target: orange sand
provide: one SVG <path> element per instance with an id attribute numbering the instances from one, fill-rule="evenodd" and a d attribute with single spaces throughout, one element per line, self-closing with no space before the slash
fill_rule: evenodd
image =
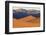
<path id="1" fill-rule="evenodd" d="M 17 19 L 13 18 L 13 26 L 14 28 L 19 27 L 39 27 L 40 25 L 40 17 L 38 17 L 29 16 L 19 19 Z"/>

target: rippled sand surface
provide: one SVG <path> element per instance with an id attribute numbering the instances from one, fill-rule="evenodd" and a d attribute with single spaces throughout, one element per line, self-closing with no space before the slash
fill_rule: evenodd
<path id="1" fill-rule="evenodd" d="M 26 27 L 39 27 L 40 25 L 40 17 L 28 16 L 26 17 L 18 19 L 14 18 L 13 19 L 13 26 L 14 28 L 19 27 L 23 27 L 21 28 Z"/>

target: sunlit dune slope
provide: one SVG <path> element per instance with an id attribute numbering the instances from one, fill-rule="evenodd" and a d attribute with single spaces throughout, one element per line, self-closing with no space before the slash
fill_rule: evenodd
<path id="1" fill-rule="evenodd" d="M 14 28 L 19 27 L 39 27 L 40 25 L 40 17 L 28 16 L 26 17 L 18 19 L 14 18 L 13 19 L 13 26 Z"/>

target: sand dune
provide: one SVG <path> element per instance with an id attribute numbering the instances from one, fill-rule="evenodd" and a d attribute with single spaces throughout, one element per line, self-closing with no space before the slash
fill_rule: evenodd
<path id="1" fill-rule="evenodd" d="M 38 17 L 28 16 L 26 17 L 18 19 L 14 18 L 13 19 L 13 25 L 14 29 L 16 27 L 39 27 L 40 25 L 40 17 Z"/>

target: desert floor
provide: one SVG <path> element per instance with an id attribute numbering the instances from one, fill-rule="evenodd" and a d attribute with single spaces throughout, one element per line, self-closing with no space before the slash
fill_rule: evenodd
<path id="1" fill-rule="evenodd" d="M 26 27 L 39 27 L 40 25 L 40 17 L 38 17 L 28 16 L 26 17 L 18 19 L 14 18 L 13 19 L 13 28 L 15 28 L 18 27 L 16 28 L 23 27 L 21 28 Z"/>

